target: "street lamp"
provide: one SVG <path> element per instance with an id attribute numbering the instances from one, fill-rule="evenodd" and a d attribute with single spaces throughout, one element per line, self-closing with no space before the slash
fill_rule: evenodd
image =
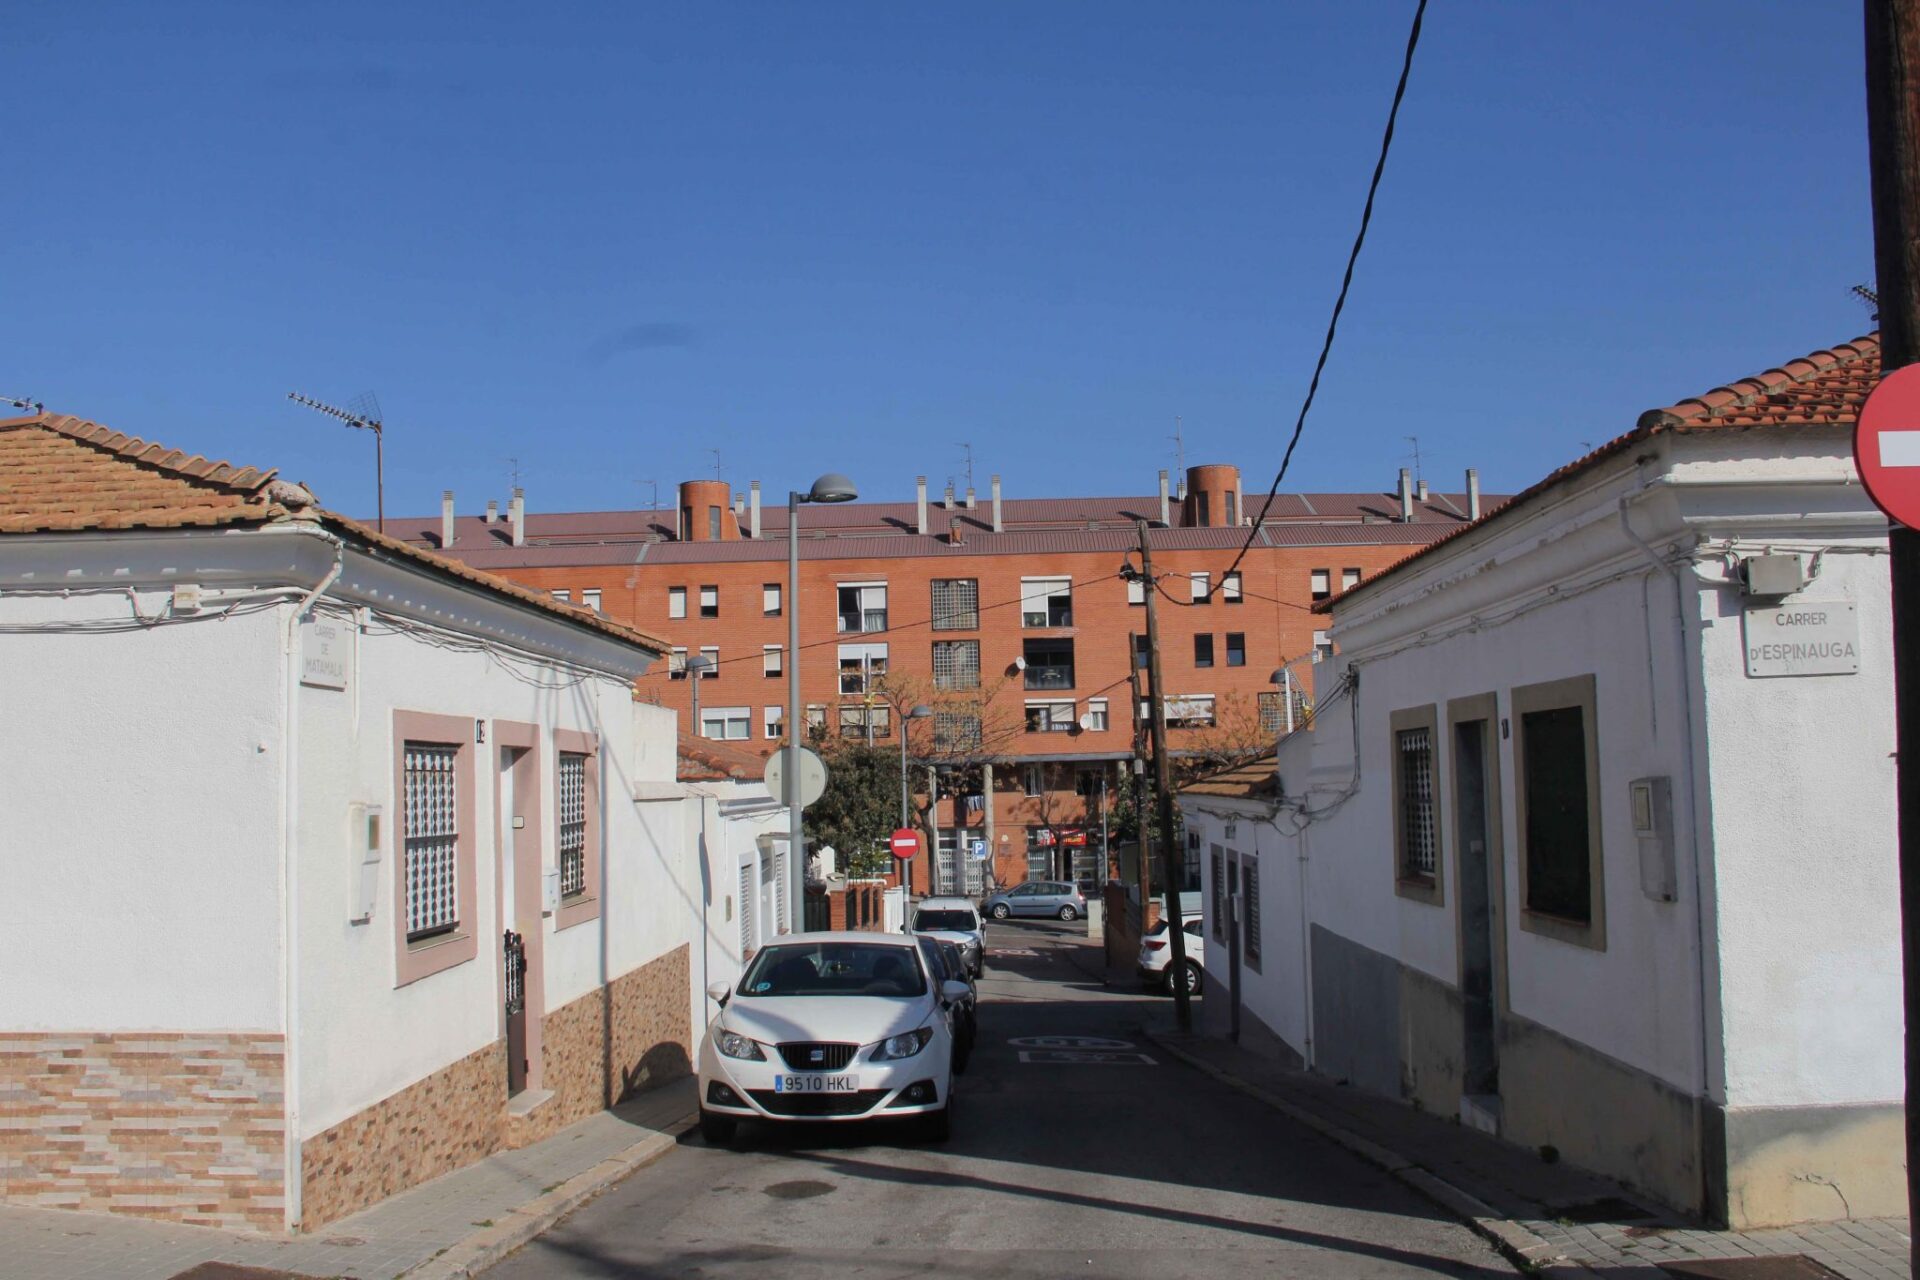
<path id="1" fill-rule="evenodd" d="M 696 654 L 686 661 L 685 670 L 691 683 L 692 697 L 692 736 L 704 739 L 700 717 L 700 682 L 703 676 L 715 668 L 715 663 L 702 654 Z"/>
<path id="2" fill-rule="evenodd" d="M 901 788 L 900 811 L 900 828 L 909 827 L 910 819 L 908 771 L 908 739 L 910 723 L 915 720 L 930 718 L 934 714 L 932 708 L 923 703 L 902 712 L 900 730 L 900 770 Z M 936 852 L 930 852 L 928 862 L 930 868 Z M 930 870 L 928 883 L 932 885 L 932 874 Z"/>
<path id="3" fill-rule="evenodd" d="M 786 757 L 784 775 L 789 818 L 789 899 L 795 933 L 802 931 L 805 915 L 806 860 L 802 806 L 800 757 L 803 707 L 801 702 L 799 606 L 799 506 L 803 503 L 839 503 L 855 500 L 858 491 L 848 478 L 836 472 L 819 476 L 808 492 L 789 491 L 789 552 L 786 608 L 788 615 L 788 663 L 789 687 Z"/>

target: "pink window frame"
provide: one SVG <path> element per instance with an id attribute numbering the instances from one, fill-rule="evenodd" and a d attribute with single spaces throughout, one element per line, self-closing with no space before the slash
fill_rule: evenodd
<path id="1" fill-rule="evenodd" d="M 584 836 L 584 888 L 570 899 L 563 899 L 554 914 L 556 932 L 601 917 L 602 911 L 602 840 L 600 806 L 600 766 L 599 741 L 595 735 L 577 730 L 555 729 L 552 734 L 554 747 L 552 792 L 558 797 L 558 773 L 560 752 L 585 755 L 584 776 L 585 831 Z M 553 833 L 558 868 L 558 806 L 556 802 Z"/>
<path id="2" fill-rule="evenodd" d="M 474 722 L 471 718 L 402 711 L 393 713 L 393 820 L 389 825 L 393 833 L 393 935 L 396 952 L 396 987 L 401 987 L 476 958 L 480 917 L 476 878 L 476 839 L 480 816 L 476 808 Z M 459 831 L 456 839 L 455 880 L 460 919 L 452 933 L 410 944 L 406 927 L 405 808 L 405 745 L 408 740 L 456 747 L 455 794 Z"/>

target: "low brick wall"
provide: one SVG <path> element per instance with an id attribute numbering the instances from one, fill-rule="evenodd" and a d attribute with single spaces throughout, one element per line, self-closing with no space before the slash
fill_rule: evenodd
<path id="1" fill-rule="evenodd" d="M 283 1042 L 278 1033 L 0 1033 L 0 1199 L 27 1205 L 97 1211 L 233 1229 L 278 1231 L 284 1226 L 285 1103 Z"/>
<path id="2" fill-rule="evenodd" d="M 362 1209 L 398 1192 L 492 1154 L 504 1144 L 506 1073 L 504 1041 L 496 1041 L 302 1143 L 302 1228 L 309 1230 Z"/>
<path id="3" fill-rule="evenodd" d="M 691 1069 L 690 948 L 686 944 L 614 980 L 611 984 L 547 1014 L 543 1026 L 543 1084 L 556 1095 L 515 1131 L 515 1143 L 536 1140 L 641 1091 L 689 1074 Z"/>

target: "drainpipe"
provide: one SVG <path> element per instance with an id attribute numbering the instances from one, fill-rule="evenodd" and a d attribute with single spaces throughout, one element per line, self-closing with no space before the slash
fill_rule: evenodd
<path id="1" fill-rule="evenodd" d="M 1299 833 L 1298 876 L 1299 914 L 1301 945 L 1301 1005 L 1303 1034 L 1302 1053 L 1304 1069 L 1311 1071 L 1315 1067 L 1310 926 L 1308 865 L 1309 859 L 1309 825 L 1303 825 Z"/>
<path id="2" fill-rule="evenodd" d="M 992 527 L 996 534 L 1004 531 L 1003 520 L 1001 476 L 995 474 L 991 478 Z"/>
<path id="3" fill-rule="evenodd" d="M 1629 518 L 1629 503 L 1648 492 L 1650 486 L 1644 485 L 1634 493 L 1620 497 L 1617 514 L 1623 534 L 1638 548 L 1653 570 L 1667 574 L 1674 585 L 1678 674 L 1682 697 L 1681 743 L 1683 750 L 1687 826 L 1692 855 L 1689 859 L 1690 888 L 1694 906 L 1697 1026 L 1699 1030 L 1700 1090 L 1703 1101 L 1710 1100 L 1710 1040 L 1707 1022 L 1708 995 L 1705 962 L 1705 909 L 1702 892 L 1701 857 L 1695 764 L 1692 678 L 1689 671 L 1689 652 L 1684 589 L 1681 566 L 1664 561 L 1655 548 L 1633 530 Z"/>
<path id="4" fill-rule="evenodd" d="M 927 483 L 926 476 L 916 476 L 917 502 L 917 531 L 921 536 L 928 533 L 928 506 Z"/>
<path id="5" fill-rule="evenodd" d="M 298 919 L 299 778 L 298 773 L 299 653 L 295 641 L 300 621 L 319 597 L 339 580 L 344 570 L 345 544 L 328 532 L 313 533 L 333 546 L 334 562 L 317 584 L 298 601 L 289 618 L 283 640 L 284 705 L 281 741 L 281 803 L 283 831 L 281 903 L 283 932 L 281 950 L 283 998 L 282 1029 L 282 1082 L 286 1130 L 283 1145 L 283 1224 L 290 1230 L 298 1227 L 302 1214 L 302 1161 L 300 1131 L 299 982 Z"/>

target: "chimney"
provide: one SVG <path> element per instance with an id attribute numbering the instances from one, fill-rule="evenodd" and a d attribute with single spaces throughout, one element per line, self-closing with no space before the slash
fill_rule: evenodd
<path id="1" fill-rule="evenodd" d="M 443 550 L 451 547 L 455 538 L 455 501 L 454 490 L 443 490 L 441 520 L 441 532 L 440 545 Z"/>
<path id="2" fill-rule="evenodd" d="M 746 515 L 746 502 L 745 495 L 735 495 L 732 500 L 733 514 L 737 522 Z"/>
<path id="3" fill-rule="evenodd" d="M 994 532 L 999 533 L 1004 531 L 1002 506 L 1002 490 L 1001 477 L 996 474 L 991 477 L 992 524 Z"/>
<path id="4" fill-rule="evenodd" d="M 755 539 L 761 538 L 761 486 L 759 481 L 755 480 L 750 483 L 749 498 L 749 536 Z"/>
<path id="5" fill-rule="evenodd" d="M 923 536 L 928 532 L 928 501 L 926 476 L 916 476 L 917 502 L 917 532 Z"/>
<path id="6" fill-rule="evenodd" d="M 1479 478 L 1477 468 L 1469 468 L 1466 472 L 1466 491 L 1469 520 L 1479 520 L 1481 513 Z"/>
<path id="7" fill-rule="evenodd" d="M 950 510 L 954 509 L 956 505 L 955 498 L 955 488 L 950 482 L 945 488 L 943 505 L 945 509 Z"/>
<path id="8" fill-rule="evenodd" d="M 1417 496 L 1419 501 L 1424 504 L 1429 501 L 1429 490 L 1427 482 L 1423 478 L 1418 481 L 1417 488 Z"/>
<path id="9" fill-rule="evenodd" d="M 1413 519 L 1413 503 L 1411 475 L 1408 468 L 1400 468 L 1398 480 L 1398 493 L 1400 509 L 1399 521 L 1410 523 Z"/>
<path id="10" fill-rule="evenodd" d="M 509 520 L 512 527 L 512 540 L 514 546 L 525 546 L 525 525 L 524 492 L 522 488 L 516 486 L 512 492 L 509 513 Z"/>
<path id="11" fill-rule="evenodd" d="M 956 546 L 964 545 L 964 524 L 961 518 L 953 517 L 950 522 L 949 545 Z"/>
<path id="12" fill-rule="evenodd" d="M 966 489 L 965 505 L 966 509 L 971 510 L 976 509 L 976 493 L 974 488 L 970 486 Z"/>
<path id="13" fill-rule="evenodd" d="M 1164 526 L 1170 525 L 1169 476 L 1167 469 L 1161 469 L 1158 473 L 1159 491 L 1159 523 Z"/>
<path id="14" fill-rule="evenodd" d="M 498 522 L 498 500 L 489 500 L 483 520 L 486 524 L 491 525 Z"/>

